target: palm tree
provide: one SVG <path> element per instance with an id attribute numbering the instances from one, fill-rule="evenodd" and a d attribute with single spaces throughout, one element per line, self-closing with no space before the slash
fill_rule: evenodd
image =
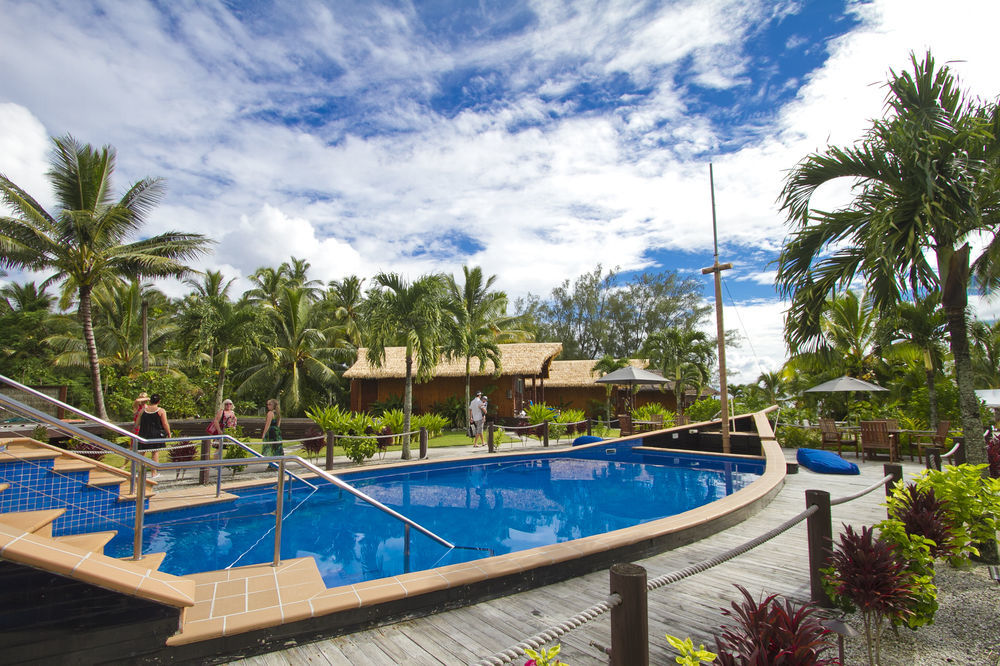
<path id="1" fill-rule="evenodd" d="M 399 345 L 405 347 L 404 427 L 402 459 L 410 459 L 409 436 L 412 409 L 412 387 L 415 362 L 417 379 L 429 379 L 438 361 L 441 348 L 447 334 L 444 307 L 445 278 L 440 274 L 425 275 L 408 284 L 399 274 L 379 272 L 373 279 L 377 286 L 368 292 L 368 300 L 366 329 L 368 336 L 368 360 L 373 366 L 381 367 L 385 359 L 385 347 Z"/>
<path id="2" fill-rule="evenodd" d="M 982 388 L 995 388 L 1000 387 L 1000 321 L 995 322 L 991 325 L 977 320 L 972 323 L 971 334 L 976 344 L 973 349 L 973 368 L 975 375 L 976 385 Z"/>
<path id="3" fill-rule="evenodd" d="M 696 388 L 700 397 L 702 390 L 710 375 L 710 367 L 715 357 L 715 344 L 703 332 L 691 329 L 682 329 L 674 327 L 651 334 L 643 345 L 641 353 L 648 358 L 651 366 L 659 370 L 670 380 L 669 385 L 677 399 L 678 421 L 682 422 L 684 411 L 684 392 L 689 387 Z"/>
<path id="4" fill-rule="evenodd" d="M 611 372 L 628 366 L 628 359 L 623 358 L 617 359 L 610 355 L 605 355 L 595 363 L 591 373 L 601 378 Z M 605 412 L 606 420 L 610 422 L 610 406 L 612 393 L 614 389 L 614 385 L 610 384 L 605 384 L 606 401 L 605 402 Z"/>
<path id="5" fill-rule="evenodd" d="M 342 327 L 326 326 L 323 310 L 310 299 L 307 291 L 301 288 L 284 287 L 279 295 L 277 309 L 272 312 L 270 325 L 272 338 L 264 343 L 258 354 L 258 361 L 249 367 L 236 393 L 247 395 L 276 397 L 281 401 L 282 411 L 290 415 L 299 412 L 303 405 L 307 381 L 320 386 L 336 380 L 335 370 L 330 367 L 332 363 L 349 361 L 356 351 L 346 338 Z"/>
<path id="6" fill-rule="evenodd" d="M 757 379 L 756 384 L 761 390 L 769 405 L 776 405 L 784 398 L 785 394 L 784 380 L 780 371 L 767 371 L 761 373 Z"/>
<path id="7" fill-rule="evenodd" d="M 56 300 L 52 295 L 48 294 L 45 282 L 39 287 L 32 281 L 21 284 L 17 283 L 10 283 L 0 289 L 0 308 L 10 311 L 26 312 L 39 310 L 48 311 Z"/>
<path id="8" fill-rule="evenodd" d="M 229 291 L 235 279 L 225 280 L 221 272 L 208 270 L 201 281 L 185 280 L 195 291 L 185 299 L 180 316 L 183 334 L 187 342 L 186 347 L 204 353 L 210 363 L 218 369 L 213 414 L 221 408 L 224 397 L 226 379 L 232 354 L 257 349 L 262 345 L 266 324 L 264 311 L 244 299 L 235 303 L 229 298 Z"/>
<path id="9" fill-rule="evenodd" d="M 98 417 L 107 418 L 103 397 L 99 360 L 93 329 L 92 294 L 97 286 L 113 278 L 138 279 L 144 277 L 183 276 L 189 269 L 183 262 L 206 251 L 211 241 L 199 234 L 170 232 L 132 242 L 125 241 L 140 231 L 149 213 L 160 200 L 163 190 L 162 180 L 147 178 L 136 182 L 117 202 L 112 199 L 112 183 L 116 154 L 110 145 L 97 150 L 88 144 L 81 144 L 71 136 L 53 139 L 54 148 L 48 177 L 54 188 L 58 211 L 56 215 L 49 214 L 35 199 L 5 176 L 0 175 L 0 196 L 15 215 L 0 217 L 0 265 L 35 270 L 55 270 L 54 279 L 63 283 L 64 293 L 75 292 L 90 367 L 95 407 Z"/>
<path id="10" fill-rule="evenodd" d="M 940 308 L 940 295 L 936 291 L 923 298 L 919 298 L 914 302 L 904 302 L 899 304 L 893 317 L 886 319 L 884 325 L 892 330 L 888 336 L 893 354 L 906 353 L 918 358 L 924 368 L 924 378 L 928 393 L 929 411 L 928 415 L 930 427 L 935 430 L 938 421 L 937 404 L 936 378 L 938 371 L 943 365 L 946 353 L 945 344 L 945 332 L 946 320 L 945 313 Z"/>
<path id="11" fill-rule="evenodd" d="M 872 379 L 876 368 L 881 358 L 881 349 L 879 339 L 878 317 L 870 299 L 865 295 L 860 297 L 855 291 L 848 291 L 840 295 L 828 298 L 822 321 L 822 338 L 820 351 L 824 353 L 824 364 L 827 368 L 837 367 L 837 374 L 844 374 L 859 378 Z"/>
<path id="12" fill-rule="evenodd" d="M 490 290 L 496 280 L 495 274 L 484 280 L 481 268 L 463 266 L 464 284 L 460 286 L 452 276 L 446 277 L 447 299 L 444 306 L 450 317 L 448 339 L 443 350 L 450 358 L 462 358 L 465 363 L 465 405 L 471 404 L 471 358 L 476 357 L 479 361 L 479 373 L 484 371 L 488 361 L 493 363 L 495 376 L 499 376 L 502 369 L 501 356 L 498 343 L 522 338 L 527 334 L 515 328 L 518 318 L 506 316 L 507 298 L 506 293 Z M 468 410 L 466 410 L 466 427 L 468 427 Z"/>
<path id="13" fill-rule="evenodd" d="M 364 303 L 364 298 L 362 287 L 364 280 L 353 274 L 339 281 L 335 280 L 329 282 L 328 289 L 324 295 L 324 302 L 335 318 L 343 323 L 349 338 L 354 345 L 361 346 L 362 336 L 359 324 L 362 318 L 362 310 Z"/>
<path id="14" fill-rule="evenodd" d="M 997 166 L 1000 153 L 1000 113 L 996 104 L 982 105 L 968 101 L 948 67 L 936 68 L 929 52 L 921 63 L 912 55 L 913 72 L 889 73 L 886 118 L 875 121 L 863 140 L 851 148 L 832 147 L 807 157 L 790 172 L 779 199 L 794 229 L 779 257 L 776 284 L 781 295 L 792 298 L 786 318 L 786 338 L 792 351 L 813 345 L 820 334 L 820 316 L 827 296 L 857 280 L 863 281 L 879 313 L 888 313 L 908 294 L 914 295 L 939 290 L 950 336 L 969 462 L 987 461 L 978 406 L 974 393 L 966 314 L 970 269 L 976 269 L 985 284 L 992 286 L 1000 250 L 997 234 L 998 210 Z M 811 209 L 812 196 L 821 185 L 845 177 L 853 186 L 853 201 L 844 208 L 830 212 Z M 981 233 L 989 240 L 986 250 L 972 263 L 970 240 Z"/>

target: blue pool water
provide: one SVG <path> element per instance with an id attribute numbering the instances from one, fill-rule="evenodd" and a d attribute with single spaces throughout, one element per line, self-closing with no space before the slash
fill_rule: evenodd
<path id="1" fill-rule="evenodd" d="M 341 477 L 350 484 L 462 548 L 449 550 L 411 528 L 409 555 L 405 553 L 403 524 L 350 494 L 328 484 L 315 491 L 297 484 L 291 498 L 285 499 L 281 558 L 314 557 L 326 584 L 331 587 L 527 549 L 616 530 L 680 513 L 720 498 L 749 484 L 763 472 L 763 462 L 681 454 L 641 454 L 598 447 L 569 455 L 508 457 L 494 462 L 459 462 L 429 465 L 398 471 L 374 469 Z M 242 498 L 231 504 L 149 514 L 144 531 L 144 552 L 167 552 L 162 571 L 182 574 L 269 562 L 274 558 L 274 486 L 239 492 Z M 130 555 L 132 538 L 125 530 L 111 542 L 105 552 L 118 557 Z"/>

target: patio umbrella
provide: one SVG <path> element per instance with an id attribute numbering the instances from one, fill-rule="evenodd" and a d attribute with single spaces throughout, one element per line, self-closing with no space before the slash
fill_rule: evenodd
<path id="1" fill-rule="evenodd" d="M 844 376 L 839 378 L 825 382 L 805 390 L 804 392 L 834 392 L 857 391 L 884 391 L 888 390 L 878 385 L 848 376 Z"/>
<path id="2" fill-rule="evenodd" d="M 614 371 L 595 380 L 598 383 L 603 383 L 623 385 L 635 385 L 660 384 L 668 382 L 668 379 L 658 374 L 632 366 L 627 366 Z"/>
<path id="3" fill-rule="evenodd" d="M 632 366 L 627 366 L 613 371 L 594 381 L 599 383 L 632 386 L 668 383 L 668 379 L 656 373 Z M 631 398 L 631 390 L 625 401 L 625 407 L 627 411 L 630 408 Z"/>

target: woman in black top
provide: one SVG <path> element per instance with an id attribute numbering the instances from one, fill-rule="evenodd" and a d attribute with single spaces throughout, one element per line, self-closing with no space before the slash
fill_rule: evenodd
<path id="1" fill-rule="evenodd" d="M 169 438 L 171 431 L 165 410 L 159 404 L 161 397 L 157 394 L 153 394 L 139 413 L 137 434 L 141 437 L 147 439 L 156 439 Z M 139 451 L 152 451 L 151 456 L 153 461 L 158 463 L 159 451 L 165 446 L 160 443 L 139 441 Z"/>

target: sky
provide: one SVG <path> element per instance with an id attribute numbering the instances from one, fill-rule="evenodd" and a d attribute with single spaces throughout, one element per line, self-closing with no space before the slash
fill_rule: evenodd
<path id="1" fill-rule="evenodd" d="M 48 206 L 53 202 L 45 176 L 52 137 L 71 134 L 83 142 L 116 147 L 118 192 L 143 177 L 163 177 L 168 194 L 146 224 L 149 235 L 170 230 L 203 233 L 218 242 L 212 254 L 192 264 L 236 279 L 239 292 L 255 269 L 298 258 L 311 262 L 311 277 L 324 281 L 391 270 L 411 279 L 437 270 L 460 276 L 462 265 L 481 266 L 512 299 L 529 293 L 546 296 L 558 285 L 600 265 L 625 272 L 676 270 L 703 283 L 706 303 L 714 304 L 714 283 L 699 270 L 713 263 L 712 210 L 709 163 L 713 169 L 720 261 L 734 264 L 722 279 L 726 326 L 744 338 L 726 353 L 731 382 L 748 382 L 783 363 L 782 304 L 773 287 L 774 262 L 788 228 L 775 202 L 786 172 L 810 152 L 855 142 L 882 111 L 888 71 L 906 69 L 911 52 L 949 62 L 969 91 L 987 100 L 1000 94 L 995 45 L 1000 3 L 990 0 L 680 0 L 427 0 L 285 0 L 281 2 L 185 0 L 0 0 L 0 171 Z M 845 187 L 819 191 L 816 203 L 832 206 L 849 194 Z M 172 297 L 187 291 L 180 282 L 157 283 Z M 996 317 L 997 306 L 976 300 L 981 316 Z M 8 281 L 32 278 L 12 272 Z"/>

